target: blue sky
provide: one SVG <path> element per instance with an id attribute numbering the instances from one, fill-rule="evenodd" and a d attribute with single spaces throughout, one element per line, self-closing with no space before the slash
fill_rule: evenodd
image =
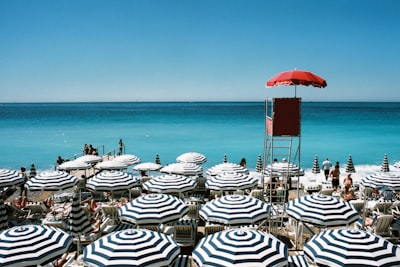
<path id="1" fill-rule="evenodd" d="M 292 0 L 201 0 L 91 0 L 1 0 L 0 5 L 0 102 L 119 101 L 261 101 L 268 97 L 292 97 L 295 90 L 291 87 L 265 88 L 265 82 L 277 73 L 295 68 L 314 72 L 327 80 L 328 86 L 324 89 L 305 87 L 297 88 L 297 95 L 305 101 L 400 101 L 400 95 L 396 77 L 400 76 L 400 15 L 400 1 L 394 0 L 377 1 L 373 0 Z"/>

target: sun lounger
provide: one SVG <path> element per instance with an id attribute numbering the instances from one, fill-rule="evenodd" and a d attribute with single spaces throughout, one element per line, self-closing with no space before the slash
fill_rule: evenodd
<path id="1" fill-rule="evenodd" d="M 25 206 L 24 210 L 28 211 L 27 219 L 35 221 L 36 220 L 41 220 L 45 215 L 48 211 L 48 208 L 41 202 L 36 202 L 34 203 L 30 202 Z"/>
<path id="2" fill-rule="evenodd" d="M 204 229 L 205 229 L 205 236 L 216 233 L 222 231 L 223 231 L 227 228 L 225 226 L 221 225 L 206 225 Z"/>

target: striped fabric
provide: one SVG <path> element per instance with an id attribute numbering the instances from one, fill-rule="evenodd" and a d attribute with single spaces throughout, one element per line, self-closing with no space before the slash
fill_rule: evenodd
<path id="1" fill-rule="evenodd" d="M 133 170 L 140 171 L 157 171 L 161 169 L 162 167 L 162 165 L 152 162 L 143 162 L 145 163 L 140 163 L 134 166 L 133 169 Z"/>
<path id="2" fill-rule="evenodd" d="M 0 199 L 0 230 L 7 229 L 8 227 L 8 219 L 7 212 L 2 196 Z"/>
<path id="3" fill-rule="evenodd" d="M 305 256 L 303 255 L 290 255 L 288 258 L 288 267 L 308 267 L 309 265 Z"/>
<path id="4" fill-rule="evenodd" d="M 113 161 L 116 161 L 121 162 L 129 166 L 130 165 L 136 164 L 142 161 L 141 160 L 139 157 L 138 157 L 134 155 L 126 154 L 122 155 L 121 155 L 114 158 Z"/>
<path id="5" fill-rule="evenodd" d="M 393 172 L 395 173 L 387 172 L 377 172 L 379 173 L 372 174 L 362 178 L 361 177 L 360 184 L 366 187 L 376 188 L 385 187 L 383 186 L 389 187 L 393 190 L 399 192 L 400 192 L 400 177 L 399 173 Z"/>
<path id="6" fill-rule="evenodd" d="M 88 163 L 87 163 L 83 161 L 73 160 L 71 161 L 67 161 L 61 164 L 56 168 L 59 170 L 65 170 L 63 171 L 72 170 L 83 170 L 90 169 L 92 166 Z"/>
<path id="7" fill-rule="evenodd" d="M 182 193 L 194 190 L 197 186 L 197 182 L 190 178 L 181 175 L 165 174 L 167 175 L 157 176 L 150 180 L 146 181 L 143 185 L 143 189 L 148 190 L 149 192 L 169 194 L 178 193 Z"/>
<path id="8" fill-rule="evenodd" d="M 80 204 L 80 202 L 79 198 L 76 194 L 73 198 L 72 206 L 71 211 L 69 215 L 68 226 L 69 230 L 73 236 L 78 236 L 90 233 L 94 230 L 94 226 L 92 225 L 88 216 L 82 208 Z"/>
<path id="9" fill-rule="evenodd" d="M 266 232 L 256 230 L 240 229 L 229 229 L 209 235 L 201 239 L 193 251 L 192 256 L 196 266 L 212 266 L 216 267 L 239 266 L 251 266 L 256 267 L 275 266 L 273 267 L 287 266 L 288 262 L 288 250 L 286 245 L 274 236 Z"/>
<path id="10" fill-rule="evenodd" d="M 106 192 L 110 192 L 123 190 L 127 190 L 140 184 L 140 178 L 136 176 L 132 176 L 132 175 L 125 172 L 119 171 L 103 171 L 90 178 L 87 182 L 86 187 L 91 190 L 95 191 Z"/>
<path id="11" fill-rule="evenodd" d="M 189 255 L 179 255 L 177 259 L 175 261 L 171 266 L 172 267 L 191 267 L 191 256 Z"/>
<path id="12" fill-rule="evenodd" d="M 226 172 L 231 172 L 244 173 L 248 174 L 249 172 L 246 168 L 238 164 L 226 162 L 220 164 L 218 164 L 212 167 L 207 170 L 206 174 L 210 176 L 214 176 L 221 173 Z"/>
<path id="13" fill-rule="evenodd" d="M 24 177 L 18 171 L 5 169 L 0 169 L 0 187 L 7 187 L 16 185 L 21 183 L 24 181 Z"/>
<path id="14" fill-rule="evenodd" d="M 202 154 L 195 152 L 186 152 L 188 153 L 184 153 L 177 157 L 176 160 L 179 163 L 187 163 L 202 164 L 206 162 L 207 160 L 206 156 Z"/>
<path id="15" fill-rule="evenodd" d="M 154 225 L 163 224 L 179 220 L 181 218 L 188 212 L 188 206 L 180 199 L 170 195 L 162 194 L 150 194 L 138 197 L 119 208 L 120 219 L 121 221 L 138 225 Z"/>
<path id="16" fill-rule="evenodd" d="M 172 237 L 164 234 L 148 230 L 140 229 L 129 229 L 112 233 L 102 237 L 88 245 L 84 249 L 82 258 L 84 265 L 89 267 L 94 266 L 98 267 L 113 266 L 145 266 L 149 267 L 168 266 L 173 263 L 180 253 L 180 249 Z"/>
<path id="17" fill-rule="evenodd" d="M 357 221 L 359 214 L 351 204 L 340 199 L 331 196 L 319 194 L 311 194 L 313 195 L 308 195 L 288 201 L 287 208 L 287 215 L 297 220 L 324 227 L 347 225 Z"/>
<path id="18" fill-rule="evenodd" d="M 31 178 L 25 185 L 26 188 L 31 191 L 56 191 L 68 189 L 74 187 L 80 180 L 76 177 L 71 175 L 66 172 L 60 171 L 45 171 L 47 172 L 42 172 L 35 176 Z"/>
<path id="19" fill-rule="evenodd" d="M 40 225 L 25 225 L 23 226 L 18 226 L 5 230 L 0 233 L 0 266 L 4 267 L 27 266 L 34 266 L 42 264 L 57 258 L 69 250 L 69 248 L 72 243 L 72 237 L 62 230 L 58 228 Z"/>
<path id="20" fill-rule="evenodd" d="M 258 199 L 244 195 L 227 195 L 208 202 L 200 209 L 199 216 L 205 221 L 228 225 L 247 225 L 256 223 L 269 217 L 270 213 L 270 205 Z"/>
<path id="21" fill-rule="evenodd" d="M 200 166 L 196 164 L 192 163 L 173 163 L 161 168 L 160 172 L 170 174 L 176 174 L 180 175 L 191 176 L 202 175 L 203 173 L 203 168 Z"/>
<path id="22" fill-rule="evenodd" d="M 211 190 L 226 191 L 231 191 L 248 189 L 253 188 L 258 185 L 258 179 L 245 173 L 229 172 L 222 172 L 215 176 L 209 177 L 206 182 L 206 188 Z"/>
<path id="23" fill-rule="evenodd" d="M 338 229 L 334 230 L 326 230 L 312 237 L 304 246 L 304 252 L 307 257 L 319 266 L 327 266 L 331 267 L 348 266 L 399 266 L 400 252 L 400 248 L 392 243 L 381 237 L 358 229 Z"/>

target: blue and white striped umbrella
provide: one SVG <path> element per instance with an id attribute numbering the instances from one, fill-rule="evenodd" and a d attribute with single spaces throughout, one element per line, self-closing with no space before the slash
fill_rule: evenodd
<path id="1" fill-rule="evenodd" d="M 151 192 L 168 194 L 175 193 L 182 193 L 194 190 L 198 183 L 194 180 L 185 176 L 180 175 L 176 175 L 166 174 L 167 175 L 158 176 L 152 179 L 147 181 L 143 184 L 143 188 Z"/>
<path id="2" fill-rule="evenodd" d="M 157 171 L 161 169 L 163 165 L 152 162 L 143 162 L 145 163 L 140 163 L 134 166 L 133 169 L 133 170 L 140 171 Z"/>
<path id="3" fill-rule="evenodd" d="M 250 172 L 246 168 L 238 164 L 226 162 L 223 163 L 215 165 L 207 170 L 206 173 L 209 176 L 215 176 L 221 173 L 226 172 L 230 172 L 243 173 L 247 174 Z"/>
<path id="4" fill-rule="evenodd" d="M 119 208 L 120 220 L 123 222 L 139 225 L 154 225 L 163 224 L 176 221 L 183 217 L 189 210 L 188 206 L 180 199 L 171 195 L 163 194 L 150 194 L 138 197 Z"/>
<path id="5" fill-rule="evenodd" d="M 91 190 L 96 191 L 105 192 L 114 191 L 127 190 L 140 184 L 140 178 L 132 175 L 125 172 L 119 171 L 109 171 L 105 170 L 95 175 L 87 181 L 86 187 Z"/>
<path id="6" fill-rule="evenodd" d="M 21 173 L 15 170 L 4 169 L 0 169 L 0 187 L 6 187 L 13 186 L 19 184 L 21 184 L 24 180 L 24 178 Z"/>
<path id="7" fill-rule="evenodd" d="M 170 266 L 178 256 L 180 252 L 180 248 L 172 237 L 161 233 L 143 229 L 129 229 L 112 233 L 102 237 L 85 247 L 82 260 L 86 267 L 106 267 L 132 266 L 149 267 Z"/>
<path id="8" fill-rule="evenodd" d="M 0 231 L 8 228 L 8 220 L 7 211 L 2 197 L 0 197 Z"/>
<path id="9" fill-rule="evenodd" d="M 206 188 L 212 190 L 231 191 L 248 189 L 253 188 L 258 185 L 258 179 L 245 173 L 229 172 L 222 172 L 215 176 L 209 176 L 205 184 Z"/>
<path id="10" fill-rule="evenodd" d="M 108 160 L 110 161 L 105 161 L 97 163 L 95 166 L 96 169 L 103 170 L 121 170 L 129 168 L 127 167 L 129 166 L 125 163 L 118 161 Z"/>
<path id="11" fill-rule="evenodd" d="M 199 216 L 205 221 L 229 225 L 248 225 L 256 223 L 269 217 L 270 213 L 270 205 L 258 199 L 244 195 L 227 195 L 208 202 L 200 209 Z"/>
<path id="12" fill-rule="evenodd" d="M 130 165 L 136 164 L 142 161 L 141 160 L 139 157 L 138 157 L 134 155 L 126 154 L 122 155 L 121 155 L 114 158 L 113 161 L 116 161 L 121 162 L 129 166 Z"/>
<path id="13" fill-rule="evenodd" d="M 316 194 L 308 195 L 288 201 L 287 208 L 287 215 L 297 220 L 310 223 L 322 227 L 347 225 L 356 221 L 359 217 L 357 210 L 349 203 L 331 196 Z"/>
<path id="14" fill-rule="evenodd" d="M 202 154 L 195 152 L 188 152 L 180 155 L 176 158 L 176 161 L 179 163 L 187 163 L 202 164 L 206 162 L 207 160 L 206 156 Z"/>
<path id="15" fill-rule="evenodd" d="M 381 237 L 358 229 L 337 229 L 333 230 L 325 230 L 314 236 L 305 244 L 304 249 L 305 255 L 319 266 L 339 267 L 340 266 L 400 266 L 400 248 L 392 243 Z"/>
<path id="16" fill-rule="evenodd" d="M 285 244 L 271 234 L 266 232 L 256 230 L 242 229 L 230 229 L 206 236 L 199 241 L 192 253 L 193 260 L 196 266 L 209 266 L 220 267 L 241 266 L 245 267 L 250 266 L 254 267 L 258 266 L 263 267 L 267 266 L 274 267 L 287 266 L 288 262 L 288 250 Z"/>
<path id="17" fill-rule="evenodd" d="M 359 183 L 364 186 L 367 187 L 375 188 L 379 188 L 384 186 L 392 188 L 395 192 L 400 192 L 400 174 L 396 172 L 377 172 L 379 173 L 372 174 L 365 177 L 361 178 Z"/>
<path id="18" fill-rule="evenodd" d="M 95 229 L 94 225 L 91 222 L 89 218 L 87 213 L 82 209 L 80 202 L 79 195 L 75 194 L 73 198 L 71 209 L 69 216 L 68 223 L 68 228 L 72 236 L 74 236 L 78 237 L 81 235 L 87 234 L 91 232 Z"/>
<path id="19" fill-rule="evenodd" d="M 92 167 L 91 164 L 88 163 L 83 161 L 75 160 L 71 160 L 73 161 L 68 161 L 64 162 L 57 167 L 58 170 L 66 171 L 71 170 L 84 170 L 89 169 Z"/>
<path id="20" fill-rule="evenodd" d="M 28 190 L 33 191 L 55 191 L 68 189 L 74 187 L 80 180 L 76 177 L 71 175 L 66 172 L 60 171 L 48 171 L 40 173 L 34 177 L 30 178 L 30 180 L 26 182 L 25 186 Z"/>
<path id="21" fill-rule="evenodd" d="M 24 225 L 22 226 L 18 226 L 5 230 L 0 233 L 0 266 L 4 267 L 9 266 L 16 266 L 20 267 L 27 266 L 34 266 L 46 263 L 59 257 L 64 253 L 68 251 L 70 246 L 72 243 L 72 237 L 59 228 L 41 225 Z"/>
<path id="22" fill-rule="evenodd" d="M 304 170 L 300 168 L 296 165 L 292 163 L 288 162 L 276 162 L 271 165 L 268 165 L 265 169 L 265 173 L 269 176 L 298 176 L 296 175 L 303 176 L 304 174 Z"/>
<path id="23" fill-rule="evenodd" d="M 160 169 L 161 174 L 162 173 L 173 174 L 189 176 L 193 176 L 202 175 L 203 173 L 203 168 L 200 166 L 196 164 L 192 163 L 172 163 Z"/>
<path id="24" fill-rule="evenodd" d="M 309 264 L 305 256 L 303 255 L 290 255 L 288 258 L 288 267 L 308 267 L 309 265 Z"/>
<path id="25" fill-rule="evenodd" d="M 74 160 L 81 161 L 87 163 L 93 164 L 91 163 L 97 163 L 102 161 L 102 158 L 100 156 L 92 155 L 84 155 L 82 156 L 77 158 Z"/>

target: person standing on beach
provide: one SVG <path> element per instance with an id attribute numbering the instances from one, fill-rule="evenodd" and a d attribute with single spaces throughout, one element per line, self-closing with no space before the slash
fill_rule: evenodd
<path id="1" fill-rule="evenodd" d="M 330 176 L 332 177 L 332 187 L 334 190 L 338 190 L 339 186 L 340 169 L 339 162 L 336 162 L 334 169 L 330 172 Z"/>
<path id="2" fill-rule="evenodd" d="M 25 185 L 29 178 L 28 179 L 28 174 L 26 173 L 26 169 L 25 167 L 21 167 L 20 172 L 20 173 L 23 177 L 24 179 L 22 183 L 20 185 L 20 191 L 21 189 L 20 195 L 21 197 L 24 196 L 26 197 L 27 196 L 27 192 L 25 188 Z"/>
<path id="3" fill-rule="evenodd" d="M 324 162 L 323 160 L 322 166 L 326 180 L 327 180 L 330 173 L 330 170 L 332 166 L 332 164 L 327 157 Z"/>

